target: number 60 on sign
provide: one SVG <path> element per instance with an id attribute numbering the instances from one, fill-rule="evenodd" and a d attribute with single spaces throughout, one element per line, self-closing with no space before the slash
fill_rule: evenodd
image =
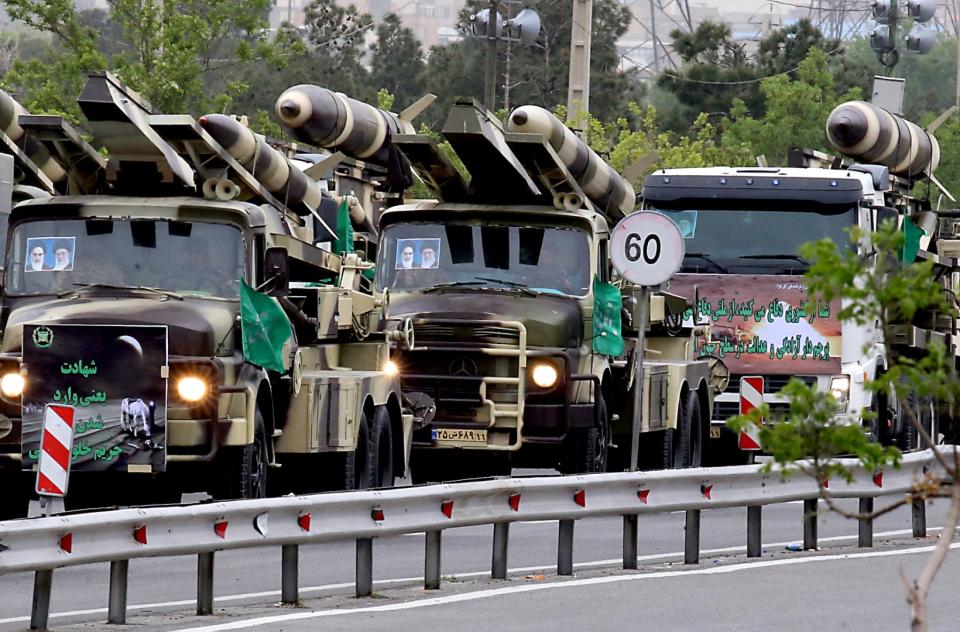
<path id="1" fill-rule="evenodd" d="M 642 286 L 656 286 L 668 280 L 680 268 L 684 255 L 684 241 L 678 226 L 670 219 L 661 213 L 653 212 L 638 212 L 627 216 L 614 227 L 611 237 L 611 259 L 615 268 L 625 279 Z"/>

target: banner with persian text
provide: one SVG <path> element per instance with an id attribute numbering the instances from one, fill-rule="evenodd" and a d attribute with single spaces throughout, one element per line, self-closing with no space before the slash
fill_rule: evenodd
<path id="1" fill-rule="evenodd" d="M 35 469 L 39 458 L 43 411 L 46 404 L 68 404 L 75 408 L 73 444 L 71 450 L 71 471 L 124 471 L 159 472 L 165 470 L 167 437 L 167 330 L 166 326 L 64 325 L 26 324 L 23 333 L 23 363 L 26 369 L 26 384 L 22 401 L 22 463 L 25 470 Z"/>
<path id="2" fill-rule="evenodd" d="M 696 288 L 698 295 L 697 324 L 709 324 L 709 338 L 701 336 L 695 340 L 697 356 L 719 356 L 734 374 L 782 374 L 811 375 L 839 373 L 841 362 L 841 324 L 838 317 L 841 306 L 839 298 L 825 305 L 809 299 L 805 277 L 797 275 L 678 274 L 673 277 L 668 291 L 686 297 L 692 305 Z M 693 308 L 686 313 L 687 322 L 693 321 Z"/>

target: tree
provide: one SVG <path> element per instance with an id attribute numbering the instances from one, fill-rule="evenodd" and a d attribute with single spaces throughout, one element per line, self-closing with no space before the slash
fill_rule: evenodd
<path id="1" fill-rule="evenodd" d="M 919 436 L 920 445 L 933 446 L 934 422 L 920 413 L 932 402 L 955 402 L 960 392 L 954 356 L 941 343 L 930 344 L 921 357 L 899 353 L 895 343 L 898 326 L 933 313 L 958 317 L 956 303 L 949 299 L 933 271 L 933 261 L 902 263 L 897 259 L 904 247 L 904 233 L 889 221 L 873 234 L 854 229 L 850 234 L 854 248 L 842 249 L 830 239 L 804 245 L 799 252 L 812 263 L 806 275 L 811 300 L 828 302 L 839 297 L 844 306 L 839 315 L 841 321 L 867 325 L 878 322 L 888 362 L 887 371 L 867 384 L 877 402 L 896 397 L 907 417 L 906 437 Z M 829 478 L 853 476 L 837 458 L 842 455 L 855 455 L 867 470 L 900 463 L 900 449 L 878 442 L 885 437 L 880 410 L 846 419 L 838 417 L 837 403 L 830 394 L 819 392 L 795 379 L 783 390 L 791 405 L 788 417 L 762 427 L 760 441 L 786 475 L 798 469 L 817 480 L 821 498 L 836 512 L 859 519 L 871 519 L 898 506 L 933 497 L 950 498 L 950 508 L 943 528 L 945 534 L 953 534 L 960 518 L 960 470 L 957 452 L 947 453 L 947 448 L 934 449 L 934 457 L 945 475 L 944 480 L 932 475 L 915 482 L 910 493 L 892 505 L 867 514 L 852 514 L 834 504 L 827 485 Z M 942 537 L 922 570 L 913 581 L 903 577 L 914 632 L 927 630 L 926 595 L 951 546 L 952 537 Z M 771 418 L 768 405 L 763 405 L 749 415 L 735 418 L 728 425 L 738 430 L 762 417 Z M 874 252 L 873 265 L 866 265 L 855 245 L 862 244 L 865 251 Z M 913 441 L 900 441 L 905 448 Z"/>
<path id="2" fill-rule="evenodd" d="M 79 119 L 79 112 L 73 100 L 82 86 L 87 72 L 109 69 L 144 96 L 160 111 L 177 112 L 205 110 L 221 106 L 245 86 L 227 81 L 222 83 L 220 92 L 211 96 L 207 82 L 219 69 L 274 52 L 265 39 L 265 18 L 271 0 L 205 0 L 199 3 L 179 3 L 174 0 L 111 0 L 107 15 L 84 15 L 76 10 L 71 0 L 2 0 L 10 17 L 53 37 L 51 45 L 41 58 L 19 61 L 5 79 L 6 84 L 22 93 L 27 109 L 63 113 L 75 121 Z M 101 38 L 104 32 L 120 35 L 118 40 Z"/>
<path id="3" fill-rule="evenodd" d="M 764 114 L 760 117 L 752 117 L 745 102 L 735 98 L 728 118 L 722 125 L 722 133 L 728 145 L 749 145 L 757 155 L 763 155 L 771 165 L 786 165 L 787 152 L 791 146 L 807 147 L 827 151 L 825 124 L 831 110 L 840 102 L 860 97 L 858 90 L 836 97 L 827 54 L 816 47 L 810 51 L 800 64 L 794 79 L 782 73 L 765 79 L 760 84 Z"/>
<path id="4" fill-rule="evenodd" d="M 406 107 L 424 95 L 423 74 L 425 66 L 423 53 L 420 43 L 409 28 L 403 27 L 399 17 L 393 13 L 387 13 L 376 29 L 377 38 L 370 46 L 371 60 L 370 82 L 374 88 L 387 90 L 393 95 L 400 108 Z"/>

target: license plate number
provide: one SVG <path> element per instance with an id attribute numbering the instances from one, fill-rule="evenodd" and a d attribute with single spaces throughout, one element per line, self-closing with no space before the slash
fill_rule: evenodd
<path id="1" fill-rule="evenodd" d="M 434 428 L 432 432 L 433 441 L 448 442 L 477 443 L 487 443 L 487 430 L 475 429 Z"/>
<path id="2" fill-rule="evenodd" d="M 721 428 L 718 426 L 711 426 L 710 428 L 709 435 L 711 439 L 719 439 L 721 435 Z"/>

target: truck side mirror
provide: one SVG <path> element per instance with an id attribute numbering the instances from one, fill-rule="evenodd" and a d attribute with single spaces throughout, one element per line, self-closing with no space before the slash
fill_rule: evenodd
<path id="1" fill-rule="evenodd" d="M 286 296 L 289 292 L 289 261 L 286 249 L 281 247 L 272 247 L 267 249 L 264 258 L 264 281 L 262 286 L 268 295 L 276 297 L 281 296 Z"/>
<path id="2" fill-rule="evenodd" d="M 879 229 L 886 221 L 891 220 L 897 222 L 900 214 L 897 209 L 888 207 L 876 207 L 876 224 L 875 229 Z"/>

